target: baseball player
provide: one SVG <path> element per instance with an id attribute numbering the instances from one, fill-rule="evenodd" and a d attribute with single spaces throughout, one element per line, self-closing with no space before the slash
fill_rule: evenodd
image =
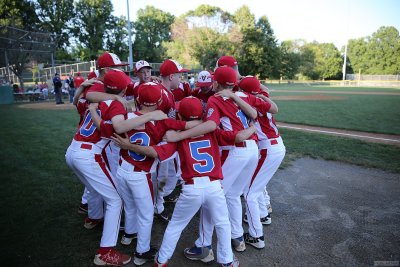
<path id="1" fill-rule="evenodd" d="M 154 169 L 157 163 L 151 158 L 147 158 L 127 150 L 121 150 L 121 156 L 120 165 L 117 172 L 118 180 L 121 181 L 121 188 L 122 194 L 125 204 L 125 212 L 126 216 L 125 223 L 125 232 L 130 234 L 131 224 L 137 220 L 138 230 L 138 240 L 134 260 L 135 265 L 141 265 L 149 261 L 153 261 L 156 250 L 150 247 L 151 229 L 153 221 L 153 188 L 151 184 L 151 173 Z M 171 119 L 154 122 L 148 122 L 144 126 L 127 132 L 130 142 L 139 144 L 145 146 L 156 145 L 161 141 L 165 132 L 170 129 L 180 130 L 199 124 L 177 121 Z M 156 84 L 151 82 L 142 84 L 139 88 L 138 93 L 138 100 L 142 109 L 138 112 L 128 114 L 128 118 L 136 118 L 157 109 L 162 100 L 161 88 Z M 137 213 L 137 218 L 134 217 Z"/>
<path id="2" fill-rule="evenodd" d="M 214 80 L 213 85 L 217 94 L 209 98 L 207 105 L 207 121 L 201 125 L 185 132 L 167 134 L 167 141 L 177 141 L 188 137 L 206 133 L 207 131 L 214 130 L 218 125 L 222 125 L 222 129 L 226 131 L 239 131 L 249 127 L 249 122 L 246 114 L 252 119 L 257 118 L 257 112 L 252 106 L 266 112 L 271 109 L 271 105 L 251 95 L 247 95 L 239 92 L 235 94 L 232 92 L 232 88 L 236 82 L 236 72 L 227 66 L 216 68 L 213 76 Z M 243 235 L 242 220 L 242 212 L 240 196 L 249 182 L 251 177 L 256 167 L 258 158 L 258 151 L 256 143 L 256 137 L 254 134 L 249 140 L 239 143 L 234 146 L 221 146 L 223 162 L 222 169 L 224 176 L 222 183 L 227 201 L 231 225 L 232 241 L 235 250 L 242 251 L 246 249 Z M 200 237 L 196 242 L 194 247 L 185 250 L 185 254 L 188 258 L 199 259 L 201 254 L 192 255 L 198 248 L 211 245 L 211 241 L 213 225 L 206 211 L 202 213 L 202 221 L 200 229 Z M 238 171 L 237 166 L 243 167 Z"/>
<path id="3" fill-rule="evenodd" d="M 256 123 L 260 156 L 256 170 L 253 175 L 250 183 L 244 193 L 246 205 L 246 214 L 243 220 L 249 224 L 249 233 L 246 233 L 244 237 L 246 243 L 261 250 L 265 245 L 262 224 L 271 224 L 271 220 L 269 216 L 267 206 L 265 202 L 264 189 L 280 165 L 285 155 L 285 147 L 281 138 L 274 119 L 271 113 L 259 113 L 258 119 Z M 267 96 L 263 95 L 260 86 L 258 79 L 252 76 L 246 76 L 240 81 L 239 86 L 240 89 L 250 94 L 257 95 L 265 101 L 272 102 Z M 263 214 L 261 214 L 260 206 L 262 208 Z"/>
<path id="4" fill-rule="evenodd" d="M 109 141 L 101 138 L 100 132 L 93 123 L 90 113 L 88 111 L 66 153 L 66 160 L 68 165 L 85 185 L 90 190 L 90 198 L 104 199 L 105 204 L 104 225 L 102 237 L 99 248 L 95 256 L 94 261 L 95 265 L 121 265 L 129 263 L 132 257 L 121 253 L 114 248 L 118 237 L 122 201 L 116 189 L 114 180 L 102 157 L 101 153 L 105 146 Z M 85 224 L 96 223 L 102 219 L 103 208 L 97 209 L 98 214 L 91 214 L 91 206 L 89 201 L 89 216 Z M 109 75 L 116 75 L 118 82 L 113 85 L 112 81 L 109 85 L 117 90 L 127 86 L 128 80 L 118 73 Z"/>
<path id="5" fill-rule="evenodd" d="M 154 181 L 155 193 L 155 214 L 157 218 L 168 221 L 169 217 L 164 210 L 164 198 L 171 194 L 175 188 L 180 175 L 179 170 L 179 160 L 172 158 L 172 159 L 159 163 L 157 171 L 157 177 Z M 190 71 L 188 69 L 184 69 L 179 63 L 173 60 L 166 60 L 160 65 L 161 84 L 163 95 L 162 94 L 163 100 L 159 107 L 160 110 L 167 114 L 171 118 L 175 118 L 175 100 L 171 89 L 178 87 L 181 80 L 181 73 Z"/>
<path id="6" fill-rule="evenodd" d="M 179 83 L 178 87 L 172 89 L 172 92 L 174 96 L 174 100 L 177 102 L 179 102 L 184 98 L 191 95 L 192 89 L 191 91 L 190 84 L 188 83 L 183 81 Z"/>
<path id="7" fill-rule="evenodd" d="M 222 172 L 218 144 L 227 145 L 234 145 L 235 142 L 241 142 L 254 133 L 255 127 L 251 127 L 238 133 L 237 132 L 217 131 L 194 137 L 183 140 L 178 143 L 170 143 L 159 146 L 146 147 L 129 144 L 126 140 L 119 138 L 121 144 L 134 151 L 147 156 L 158 158 L 164 160 L 172 156 L 176 151 L 180 154 L 180 158 L 185 160 L 181 162 L 182 172 L 182 177 L 184 181 L 181 194 L 176 204 L 172 218 L 168 225 L 158 254 L 155 260 L 155 266 L 167 266 L 167 262 L 172 256 L 181 233 L 196 213 L 202 206 L 206 206 L 210 212 L 211 218 L 215 224 L 218 238 L 218 261 L 224 266 L 239 266 L 239 262 L 233 255 L 230 245 L 230 227 L 226 202 L 221 186 Z M 180 104 L 178 117 L 184 120 L 200 119 L 203 115 L 203 109 L 200 101 L 193 97 L 187 97 L 182 100 Z M 209 260 L 213 260 L 214 256 L 210 248 Z"/>
<path id="8" fill-rule="evenodd" d="M 213 81 L 211 72 L 204 70 L 205 71 L 201 71 L 198 75 L 198 79 L 195 85 L 198 87 L 194 89 L 191 95 L 197 98 L 200 99 L 203 106 L 203 110 L 205 111 L 207 102 L 210 96 L 214 95 L 215 92 L 213 91 L 212 84 Z"/>

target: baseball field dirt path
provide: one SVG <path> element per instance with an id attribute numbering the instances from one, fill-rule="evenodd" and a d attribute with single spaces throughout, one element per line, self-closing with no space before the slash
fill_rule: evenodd
<path id="1" fill-rule="evenodd" d="M 298 124 L 284 123 L 278 122 L 277 124 L 279 128 L 283 128 L 308 132 L 322 134 L 332 135 L 358 139 L 370 142 L 400 146 L 400 135 L 392 135 L 372 133 L 356 131 L 347 130 L 332 128 L 320 127 Z"/>

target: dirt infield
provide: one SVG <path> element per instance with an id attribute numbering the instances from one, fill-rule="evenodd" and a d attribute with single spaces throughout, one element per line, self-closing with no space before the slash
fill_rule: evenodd
<path id="1" fill-rule="evenodd" d="M 48 102 L 43 102 L 27 103 L 19 104 L 18 108 L 31 109 L 40 109 L 59 110 L 63 110 L 74 109 L 75 107 L 75 106 L 69 103 L 65 102 L 65 104 L 56 105 L 55 102 L 51 102 L 47 101 Z"/>

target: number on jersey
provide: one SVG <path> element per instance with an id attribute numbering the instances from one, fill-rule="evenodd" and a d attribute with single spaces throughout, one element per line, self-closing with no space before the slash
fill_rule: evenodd
<path id="1" fill-rule="evenodd" d="M 137 132 L 131 136 L 130 139 L 130 143 L 139 145 L 144 146 L 149 146 L 150 144 L 150 137 L 144 132 Z M 146 159 L 146 156 L 138 154 L 132 151 L 128 150 L 128 153 L 130 157 L 136 161 L 142 161 Z"/>
<path id="2" fill-rule="evenodd" d="M 190 142 L 189 145 L 191 157 L 196 161 L 199 162 L 194 164 L 193 165 L 194 170 L 201 174 L 202 173 L 206 173 L 211 172 L 214 168 L 215 164 L 213 158 L 209 153 L 199 151 L 202 149 L 211 147 L 209 140 L 204 140 L 202 141 Z"/>

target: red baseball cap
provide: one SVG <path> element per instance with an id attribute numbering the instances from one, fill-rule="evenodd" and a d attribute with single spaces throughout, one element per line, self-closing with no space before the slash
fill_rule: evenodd
<path id="1" fill-rule="evenodd" d="M 90 79 L 99 77 L 99 72 L 100 71 L 96 70 L 94 71 L 93 71 L 88 74 L 88 78 L 90 81 Z"/>
<path id="2" fill-rule="evenodd" d="M 123 71 L 117 70 L 112 69 L 107 72 L 104 78 L 104 84 L 105 88 L 116 91 L 121 91 L 125 89 L 131 82 L 131 80 Z"/>
<path id="3" fill-rule="evenodd" d="M 217 65 L 217 67 L 225 66 L 232 67 L 237 66 L 238 64 L 235 58 L 231 56 L 223 56 L 219 58 L 216 65 Z"/>
<path id="4" fill-rule="evenodd" d="M 214 72 L 213 76 L 213 80 L 218 82 L 219 84 L 227 86 L 232 86 L 236 84 L 237 80 L 237 75 L 236 71 L 231 68 L 227 66 L 221 66 L 223 67 L 218 67 Z"/>
<path id="5" fill-rule="evenodd" d="M 146 67 L 150 68 L 151 70 L 152 68 L 148 62 L 143 60 L 141 60 L 135 63 L 134 72 L 138 72 L 141 68 Z"/>
<path id="6" fill-rule="evenodd" d="M 182 116 L 187 119 L 201 119 L 203 115 L 203 108 L 201 102 L 198 98 L 191 96 L 183 98 L 180 102 L 179 105 L 178 113 Z"/>
<path id="7" fill-rule="evenodd" d="M 208 71 L 201 71 L 198 75 L 198 79 L 195 85 L 199 87 L 202 87 L 211 86 L 213 81 L 212 78 L 212 73 Z"/>
<path id="8" fill-rule="evenodd" d="M 161 76 L 167 76 L 171 74 L 178 73 L 188 72 L 189 71 L 188 69 L 184 69 L 179 63 L 174 60 L 167 59 L 161 64 L 160 68 L 160 72 Z"/>
<path id="9" fill-rule="evenodd" d="M 252 76 L 246 76 L 238 83 L 239 88 L 248 93 L 252 94 L 256 94 L 260 93 L 260 82 L 256 77 Z"/>
<path id="10" fill-rule="evenodd" d="M 127 66 L 128 64 L 129 63 L 123 62 L 121 62 L 121 61 L 117 55 L 112 53 L 106 52 L 99 57 L 97 62 L 99 70 L 100 69 L 108 67 Z"/>
<path id="11" fill-rule="evenodd" d="M 145 106 L 153 106 L 157 104 L 159 104 L 162 99 L 162 94 L 160 86 L 157 84 L 152 82 L 148 82 L 140 85 L 138 89 L 138 96 L 137 101 L 141 104 Z"/>

